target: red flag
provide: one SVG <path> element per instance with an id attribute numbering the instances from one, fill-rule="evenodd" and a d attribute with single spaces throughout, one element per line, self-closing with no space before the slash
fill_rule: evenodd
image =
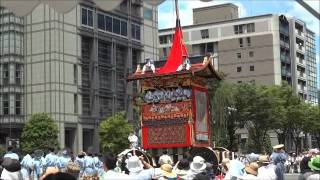
<path id="1" fill-rule="evenodd" d="M 182 32 L 180 25 L 180 23 L 177 23 L 176 29 L 175 32 L 173 39 L 173 44 L 171 48 L 170 53 L 168 57 L 165 65 L 159 69 L 159 73 L 162 74 L 174 72 L 176 72 L 177 68 L 182 64 L 182 57 L 184 56 L 188 56 L 186 47 L 183 41 L 183 37 Z"/>

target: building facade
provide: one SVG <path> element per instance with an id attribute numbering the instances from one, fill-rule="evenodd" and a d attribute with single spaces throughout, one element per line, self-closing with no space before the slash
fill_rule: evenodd
<path id="1" fill-rule="evenodd" d="M 316 75 L 315 52 L 314 33 L 307 29 L 306 25 L 303 21 L 293 18 L 289 18 L 282 15 L 269 14 L 242 18 L 237 18 L 237 15 L 227 16 L 236 12 L 233 4 L 219 5 L 219 9 L 214 6 L 196 9 L 196 16 L 193 17 L 196 24 L 183 27 L 183 35 L 190 57 L 196 57 L 203 56 L 209 52 L 217 55 L 219 70 L 226 74 L 226 80 L 233 83 L 250 82 L 267 85 L 280 85 L 285 80 L 299 96 L 310 103 L 317 104 L 316 86 L 317 82 Z M 159 51 L 160 59 L 165 60 L 170 51 L 173 29 L 159 29 Z M 225 13 L 225 18 L 211 20 L 210 14 L 204 15 L 207 11 L 214 14 L 216 9 Z M 203 13 L 203 16 L 198 15 Z M 204 22 L 199 24 L 198 22 Z"/>
<path id="2" fill-rule="evenodd" d="M 57 12 L 47 4 L 41 4 L 25 17 L 17 18 L 5 8 L 1 8 L 1 38 L 11 40 L 1 41 L 1 66 L 2 74 L 1 83 L 5 83 L 1 90 L 1 144 L 5 143 L 5 137 L 19 139 L 23 125 L 33 113 L 46 112 L 56 121 L 59 128 L 59 148 L 69 147 L 76 152 L 92 146 L 97 150 L 99 146 L 98 127 L 100 121 L 120 111 L 127 111 L 129 121 L 134 121 L 132 102 L 133 92 L 138 85 L 126 82 L 126 75 L 134 71 L 138 63 L 142 62 L 147 57 L 157 59 L 157 38 L 152 38 L 157 36 L 157 8 L 141 1 L 124 0 L 118 7 L 111 11 L 105 11 L 90 1 L 82 1 L 67 13 L 63 14 Z M 15 30 L 16 26 L 21 29 Z"/>

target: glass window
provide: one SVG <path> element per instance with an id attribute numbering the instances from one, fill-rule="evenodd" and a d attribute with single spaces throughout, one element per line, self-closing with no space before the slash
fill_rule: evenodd
<path id="1" fill-rule="evenodd" d="M 237 53 L 237 58 L 240 59 L 241 59 L 241 53 Z"/>
<path id="2" fill-rule="evenodd" d="M 21 85 L 21 80 L 22 76 L 21 78 L 22 71 L 21 73 L 22 69 L 22 66 L 20 64 L 16 64 L 16 70 L 15 74 L 16 82 L 17 85 Z"/>
<path id="3" fill-rule="evenodd" d="M 104 15 L 100 14 L 98 14 L 98 28 L 104 30 L 105 30 L 105 22 L 106 24 L 104 17 Z"/>
<path id="4" fill-rule="evenodd" d="M 254 71 L 254 66 L 250 66 L 250 71 Z"/>
<path id="5" fill-rule="evenodd" d="M 88 24 L 87 19 L 87 9 L 82 8 L 82 24 L 87 25 Z"/>
<path id="6" fill-rule="evenodd" d="M 153 20 L 152 10 L 148 8 L 145 7 L 144 10 L 144 18 L 151 21 Z"/>
<path id="7" fill-rule="evenodd" d="M 3 94 L 3 113 L 4 115 L 8 115 L 9 113 L 9 98 L 8 94 Z"/>
<path id="8" fill-rule="evenodd" d="M 209 34 L 208 29 L 204 29 L 206 30 L 201 30 L 201 35 L 202 39 L 204 39 L 209 38 Z"/>
<path id="9" fill-rule="evenodd" d="M 242 47 L 243 47 L 243 39 L 241 38 L 239 38 L 239 46 Z"/>
<path id="10" fill-rule="evenodd" d="M 253 57 L 254 56 L 254 52 L 252 51 L 250 51 L 249 54 L 250 57 Z"/>
<path id="11" fill-rule="evenodd" d="M 120 34 L 120 20 L 114 18 L 113 21 L 113 33 Z"/>
<path id="12" fill-rule="evenodd" d="M 250 46 L 251 46 L 251 38 L 249 37 L 246 38 L 247 42 L 247 45 Z"/>
<path id="13" fill-rule="evenodd" d="M 139 25 L 131 24 L 131 28 L 132 38 L 135 39 L 140 40 L 140 32 L 141 34 L 140 30 L 140 26 Z"/>
<path id="14" fill-rule="evenodd" d="M 247 24 L 247 30 L 248 34 L 250 32 L 255 32 L 255 28 L 254 23 L 249 23 L 251 24 Z"/>
<path id="15" fill-rule="evenodd" d="M 78 112 L 78 101 L 77 94 L 74 94 L 74 113 L 77 114 Z"/>
<path id="16" fill-rule="evenodd" d="M 21 115 L 21 95 L 20 94 L 16 94 L 15 105 L 15 111 L 16 115 Z"/>
<path id="17" fill-rule="evenodd" d="M 91 26 L 92 28 L 93 24 L 93 12 L 90 10 L 88 10 L 88 26 Z"/>
<path id="18" fill-rule="evenodd" d="M 74 84 L 77 84 L 78 80 L 78 73 L 77 66 L 75 63 L 74 68 Z"/>
<path id="19" fill-rule="evenodd" d="M 237 72 L 241 72 L 242 68 L 241 67 L 237 67 Z"/>
<path id="20" fill-rule="evenodd" d="M 3 67 L 3 84 L 6 85 L 9 83 L 9 69 L 8 64 L 4 64 Z"/>
<path id="21" fill-rule="evenodd" d="M 121 21 L 121 35 L 123 36 L 127 36 L 127 22 L 123 21 Z"/>
<path id="22" fill-rule="evenodd" d="M 112 21 L 112 17 L 108 16 L 105 16 L 105 19 L 106 31 L 112 32 L 112 23 L 113 25 Z"/>

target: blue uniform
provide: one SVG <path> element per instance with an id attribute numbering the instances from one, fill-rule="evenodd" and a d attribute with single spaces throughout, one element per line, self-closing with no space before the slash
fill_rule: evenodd
<path id="1" fill-rule="evenodd" d="M 45 168 L 52 167 L 58 167 L 58 156 L 56 155 L 52 152 L 51 152 L 45 156 L 45 162 L 44 166 Z"/>
<path id="2" fill-rule="evenodd" d="M 22 177 L 24 180 L 28 180 L 31 179 L 31 169 L 33 169 L 33 167 L 34 163 L 32 158 L 28 153 L 22 160 L 20 164 L 21 164 L 21 171 Z"/>
<path id="3" fill-rule="evenodd" d="M 101 161 L 100 160 L 98 157 L 94 157 L 93 160 L 94 158 L 95 168 L 99 176 L 102 176 L 104 171 L 103 166 L 103 162 Z"/>
<path id="4" fill-rule="evenodd" d="M 34 179 L 32 180 L 38 180 L 43 173 L 43 168 L 45 160 L 43 157 L 36 157 L 34 158 L 33 159 L 34 164 L 33 175 Z"/>
<path id="5" fill-rule="evenodd" d="M 271 156 L 271 158 L 276 166 L 275 172 L 277 177 L 277 180 L 284 180 L 284 176 L 285 170 L 284 164 L 288 157 L 288 155 L 286 153 L 282 152 L 273 152 Z"/>
<path id="6" fill-rule="evenodd" d="M 84 170 L 83 175 L 86 176 L 92 176 L 96 174 L 97 172 L 95 168 L 95 162 L 93 157 L 91 156 L 85 156 L 84 161 Z"/>
<path id="7" fill-rule="evenodd" d="M 82 158 L 76 157 L 75 162 L 79 165 L 80 169 L 80 174 L 79 172 L 80 177 L 81 177 L 84 171 L 84 158 Z"/>
<path id="8" fill-rule="evenodd" d="M 71 161 L 71 158 L 68 156 L 67 155 L 63 155 L 64 156 L 60 156 L 58 159 L 58 168 L 61 170 L 66 170 L 67 164 L 68 166 L 69 161 Z"/>
<path id="9" fill-rule="evenodd" d="M 19 157 L 18 154 L 14 153 L 10 151 L 8 151 L 4 156 L 3 158 L 9 158 L 14 159 L 19 161 Z"/>

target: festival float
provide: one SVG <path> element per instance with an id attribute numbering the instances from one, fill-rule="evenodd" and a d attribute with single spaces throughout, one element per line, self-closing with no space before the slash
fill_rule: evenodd
<path id="1" fill-rule="evenodd" d="M 190 64 L 188 57 L 188 52 L 183 40 L 183 35 L 179 17 L 177 0 L 175 1 L 176 11 L 176 24 L 172 47 L 169 55 L 164 66 L 156 68 L 153 61 L 149 58 L 141 71 L 139 64 L 135 73 L 128 76 L 126 81 L 139 81 L 140 89 L 142 95 L 138 104 L 140 108 L 140 118 L 142 135 L 141 140 L 142 148 L 151 153 L 153 157 L 160 156 L 163 150 L 168 150 L 176 161 L 181 158 L 184 153 L 188 151 L 192 156 L 199 155 L 203 157 L 214 165 L 218 165 L 219 160 L 217 154 L 212 148 L 212 134 L 211 117 L 208 90 L 208 86 L 209 82 L 216 82 L 222 79 L 214 68 L 213 56 L 209 54 L 204 59 L 202 63 L 194 64 Z"/>

